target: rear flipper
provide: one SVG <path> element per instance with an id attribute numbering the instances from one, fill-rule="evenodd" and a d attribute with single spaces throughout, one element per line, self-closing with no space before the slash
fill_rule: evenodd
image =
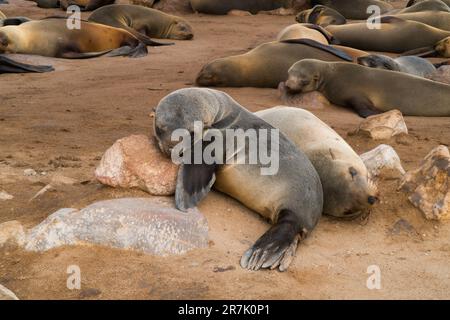
<path id="1" fill-rule="evenodd" d="M 348 103 L 349 107 L 353 108 L 356 113 L 361 117 L 366 118 L 373 115 L 379 114 L 382 112 L 378 110 L 377 110 L 373 104 L 372 102 L 365 98 L 361 97 L 359 98 L 352 98 Z"/>
<path id="2" fill-rule="evenodd" d="M 297 214 L 289 210 L 284 210 L 280 212 L 278 222 L 273 226 L 262 236 L 258 240 L 250 249 L 245 252 L 241 259 L 240 264 L 242 268 L 256 271 L 260 269 L 270 268 L 272 270 L 277 268 L 282 272 L 287 270 L 293 259 L 299 242 L 301 237 L 305 237 L 307 232 L 301 225 Z"/>
<path id="3" fill-rule="evenodd" d="M 106 54 L 106 56 L 112 57 L 119 56 L 127 56 L 131 58 L 138 58 L 143 57 L 148 55 L 148 51 L 146 45 L 143 43 L 139 43 L 136 47 L 124 46 L 117 49 L 115 49 Z"/>
<path id="4" fill-rule="evenodd" d="M 54 68 L 52 66 L 48 66 L 44 65 L 36 66 L 18 62 L 4 56 L 0 55 L 0 73 L 33 73 L 31 72 L 40 73 L 54 71 Z"/>

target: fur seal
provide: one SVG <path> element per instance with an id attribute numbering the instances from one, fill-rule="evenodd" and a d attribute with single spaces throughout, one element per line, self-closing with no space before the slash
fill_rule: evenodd
<path id="1" fill-rule="evenodd" d="M 55 70 L 52 66 L 40 65 L 37 66 L 23 63 L 13 60 L 9 58 L 4 55 L 0 54 L 0 74 L 5 73 L 41 73 L 53 71 Z"/>
<path id="2" fill-rule="evenodd" d="M 252 87 L 277 88 L 280 82 L 285 81 L 289 68 L 297 61 L 307 58 L 315 58 L 328 61 L 347 61 L 352 62 L 354 59 L 341 50 L 321 44 L 315 41 L 307 39 L 302 39 L 298 40 L 288 40 L 280 42 L 271 42 L 260 45 L 254 49 L 244 54 L 223 58 L 217 59 L 205 65 L 197 76 L 196 83 L 200 86 L 241 87 Z"/>
<path id="3" fill-rule="evenodd" d="M 420 48 L 435 46 L 442 40 L 450 36 L 450 32 L 438 29 L 419 22 L 403 20 L 395 17 L 388 16 L 380 18 L 381 24 L 381 29 L 368 29 L 366 22 L 341 25 L 331 25 L 325 28 L 343 45 L 363 50 L 383 52 L 403 53 Z"/>
<path id="4" fill-rule="evenodd" d="M 194 164 L 182 163 L 178 175 L 175 199 L 177 208 L 184 210 L 193 207 L 206 196 L 213 184 L 216 189 L 236 199 L 272 222 L 273 226 L 244 254 L 241 260 L 241 267 L 253 270 L 264 268 L 286 270 L 293 258 L 300 235 L 304 237 L 314 229 L 322 213 L 323 207 L 323 192 L 319 176 L 308 158 L 288 139 L 279 132 L 279 144 L 273 141 L 272 134 L 266 134 L 267 139 L 261 138 L 261 130 L 280 132 L 269 124 L 247 110 L 225 93 L 205 88 L 188 88 L 175 91 L 162 99 L 155 110 L 154 125 L 155 135 L 162 151 L 170 156 L 170 151 L 176 143 L 171 141 L 171 134 L 178 129 L 187 129 L 190 134 L 194 135 L 194 122 L 200 120 L 206 130 L 199 142 L 205 144 L 207 132 L 213 130 L 222 134 L 227 145 L 225 129 L 255 130 L 258 140 L 265 142 L 261 148 L 266 148 L 273 142 L 278 146 L 279 170 L 275 175 L 262 175 L 260 170 L 263 166 L 259 161 L 255 165 L 246 160 L 240 163 L 212 164 Z M 237 154 L 234 149 L 232 154 L 224 153 L 228 159 Z M 250 152 L 246 151 L 242 157 L 248 159 Z M 250 150 L 247 140 L 245 150 Z M 191 153 L 193 148 L 182 151 Z"/>
<path id="5" fill-rule="evenodd" d="M 416 21 L 442 30 L 450 31 L 450 12 L 438 11 L 425 11 L 421 12 L 405 13 L 389 15 L 392 17 L 404 20 Z"/>
<path id="6" fill-rule="evenodd" d="M 330 25 L 340 25 L 348 23 L 345 17 L 335 10 L 321 5 L 316 5 L 311 9 L 300 12 L 296 17 L 296 21 L 300 23 L 309 23 L 319 25 L 323 27 Z"/>
<path id="7" fill-rule="evenodd" d="M 73 5 L 77 5 L 80 9 L 82 11 L 92 11 L 103 6 L 109 5 L 115 3 L 115 0 L 60 0 L 60 5 L 61 9 L 66 10 L 69 6 Z"/>
<path id="8" fill-rule="evenodd" d="M 286 82 L 286 86 L 290 92 L 302 93 L 317 91 L 321 92 L 331 102 L 337 105 L 350 107 L 362 117 L 365 117 L 394 109 L 400 110 L 406 116 L 426 116 L 435 117 L 450 116 L 450 86 L 440 83 L 403 73 L 370 68 L 356 64 L 333 62 L 327 62 L 311 59 L 305 59 L 294 64 L 289 71 L 289 77 Z"/>
<path id="9" fill-rule="evenodd" d="M 247 11 L 253 14 L 256 14 L 261 11 L 269 11 L 281 8 L 293 8 L 304 7 L 307 1 L 303 0 L 225 0 L 227 1 L 219 0 L 190 0 L 191 6 L 194 11 L 207 14 L 224 15 L 233 10 Z"/>
<path id="10" fill-rule="evenodd" d="M 193 31 L 191 26 L 185 19 L 175 16 L 167 14 L 157 10 L 136 5 L 118 4 L 104 6 L 95 10 L 88 19 L 88 21 L 108 25 L 113 27 L 125 29 L 137 37 L 143 34 L 149 37 L 182 40 L 189 40 L 193 38 Z"/>
<path id="11" fill-rule="evenodd" d="M 401 72 L 425 78 L 436 72 L 436 67 L 432 63 L 427 60 L 420 57 L 412 56 L 406 56 L 395 58 L 395 59 L 384 55 L 373 54 L 357 58 L 358 64 L 369 67 L 394 71 Z"/>
<path id="12" fill-rule="evenodd" d="M 0 28 L 0 53 L 12 53 L 33 54 L 52 57 L 69 58 L 87 58 L 99 56 L 108 53 L 112 55 L 127 55 L 136 57 L 146 55 L 147 51 L 146 44 L 150 44 L 151 42 L 144 43 L 140 41 L 131 34 L 124 30 L 103 25 L 81 21 L 81 29 L 67 29 L 67 20 L 59 18 L 48 18 L 48 19 L 32 21 L 16 26 L 6 26 Z"/>
<path id="13" fill-rule="evenodd" d="M 372 16 L 372 13 L 367 13 L 368 7 L 372 5 L 378 6 L 381 10 L 381 14 L 387 13 L 395 8 L 388 3 L 383 1 L 375 0 L 311 0 L 312 6 L 321 5 L 328 7 L 337 11 L 347 19 L 361 20 L 365 20 Z"/>
<path id="14" fill-rule="evenodd" d="M 279 33 L 277 37 L 277 41 L 291 40 L 296 39 L 310 39 L 322 44 L 327 45 L 334 42 L 334 38 L 330 33 L 320 26 L 313 24 L 306 23 L 304 24 L 297 23 L 286 27 Z"/>
<path id="15" fill-rule="evenodd" d="M 419 4 L 423 4 L 425 6 L 416 8 L 420 8 L 420 11 L 427 10 L 432 10 L 437 7 L 435 7 L 437 3 L 442 3 L 446 5 L 448 7 L 450 7 L 450 0 L 409 0 L 406 6 L 406 8 L 409 8 L 415 6 Z"/>
<path id="16" fill-rule="evenodd" d="M 254 113 L 274 127 L 279 129 L 285 135 L 301 150 L 307 155 L 317 171 L 321 179 L 324 195 L 324 214 L 340 217 L 354 217 L 362 213 L 377 201 L 377 188 L 371 180 L 367 169 L 362 160 L 340 135 L 309 111 L 299 108 L 281 106 Z"/>

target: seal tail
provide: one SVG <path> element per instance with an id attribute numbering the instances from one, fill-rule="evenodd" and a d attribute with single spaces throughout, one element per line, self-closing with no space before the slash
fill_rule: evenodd
<path id="1" fill-rule="evenodd" d="M 0 55 L 0 73 L 28 73 L 26 72 L 35 73 L 41 73 L 54 71 L 54 67 L 45 65 L 40 65 L 36 66 L 18 62 L 6 57 L 2 55 Z"/>

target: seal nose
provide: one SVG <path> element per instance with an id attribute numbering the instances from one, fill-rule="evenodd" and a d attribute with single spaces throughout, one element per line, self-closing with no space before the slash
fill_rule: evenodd
<path id="1" fill-rule="evenodd" d="M 373 205 L 377 202 L 378 198 L 373 196 L 369 196 L 368 199 L 368 203 L 371 205 Z"/>

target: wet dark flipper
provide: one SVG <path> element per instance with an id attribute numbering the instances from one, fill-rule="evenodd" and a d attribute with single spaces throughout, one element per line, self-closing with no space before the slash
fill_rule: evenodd
<path id="1" fill-rule="evenodd" d="M 36 65 L 38 66 L 18 62 L 4 56 L 0 55 L 0 73 L 36 73 L 41 73 L 54 71 L 54 68 L 52 66 L 42 65 Z"/>
<path id="2" fill-rule="evenodd" d="M 316 48 L 334 55 L 346 61 L 353 62 L 353 58 L 343 51 L 334 47 L 327 45 L 325 45 L 314 40 L 310 39 L 305 39 L 301 38 L 303 39 L 290 39 L 281 41 L 282 43 L 286 43 L 301 44 Z"/>
<path id="3" fill-rule="evenodd" d="M 174 45 L 174 43 L 173 42 L 169 43 L 163 43 L 152 40 L 151 38 L 144 34 L 139 32 L 136 30 L 130 27 L 126 26 L 122 26 L 120 27 L 124 29 L 127 31 L 137 38 L 140 41 L 149 46 L 161 46 Z"/>
<path id="4" fill-rule="evenodd" d="M 146 45 L 143 43 L 139 43 L 136 47 L 126 46 L 121 47 L 117 49 L 112 50 L 105 55 L 111 57 L 120 56 L 126 56 L 132 58 L 138 58 L 143 57 L 148 55 L 148 51 Z"/>
<path id="5" fill-rule="evenodd" d="M 182 164 L 179 169 L 178 174 L 175 196 L 176 207 L 180 210 L 185 211 L 196 206 L 210 191 L 215 181 L 215 173 L 216 165 L 198 164 Z"/>
<path id="6" fill-rule="evenodd" d="M 9 17 L 11 18 L 7 18 L 1 21 L 0 20 L 0 24 L 1 26 L 16 25 L 20 25 L 29 21 L 31 21 L 32 20 L 26 17 Z"/>
<path id="7" fill-rule="evenodd" d="M 249 270 L 270 269 L 272 270 L 277 268 L 281 271 L 286 271 L 293 259 L 299 242 L 301 237 L 301 232 L 306 233 L 302 228 L 297 214 L 289 210 L 284 210 L 280 212 L 278 221 L 264 234 L 256 242 L 250 249 L 245 252 L 241 259 L 240 263 L 241 267 Z"/>
<path id="8" fill-rule="evenodd" d="M 348 106 L 354 110 L 360 117 L 366 118 L 370 116 L 382 113 L 382 112 L 376 109 L 372 102 L 365 98 L 352 98 L 352 99 L 348 101 Z"/>

